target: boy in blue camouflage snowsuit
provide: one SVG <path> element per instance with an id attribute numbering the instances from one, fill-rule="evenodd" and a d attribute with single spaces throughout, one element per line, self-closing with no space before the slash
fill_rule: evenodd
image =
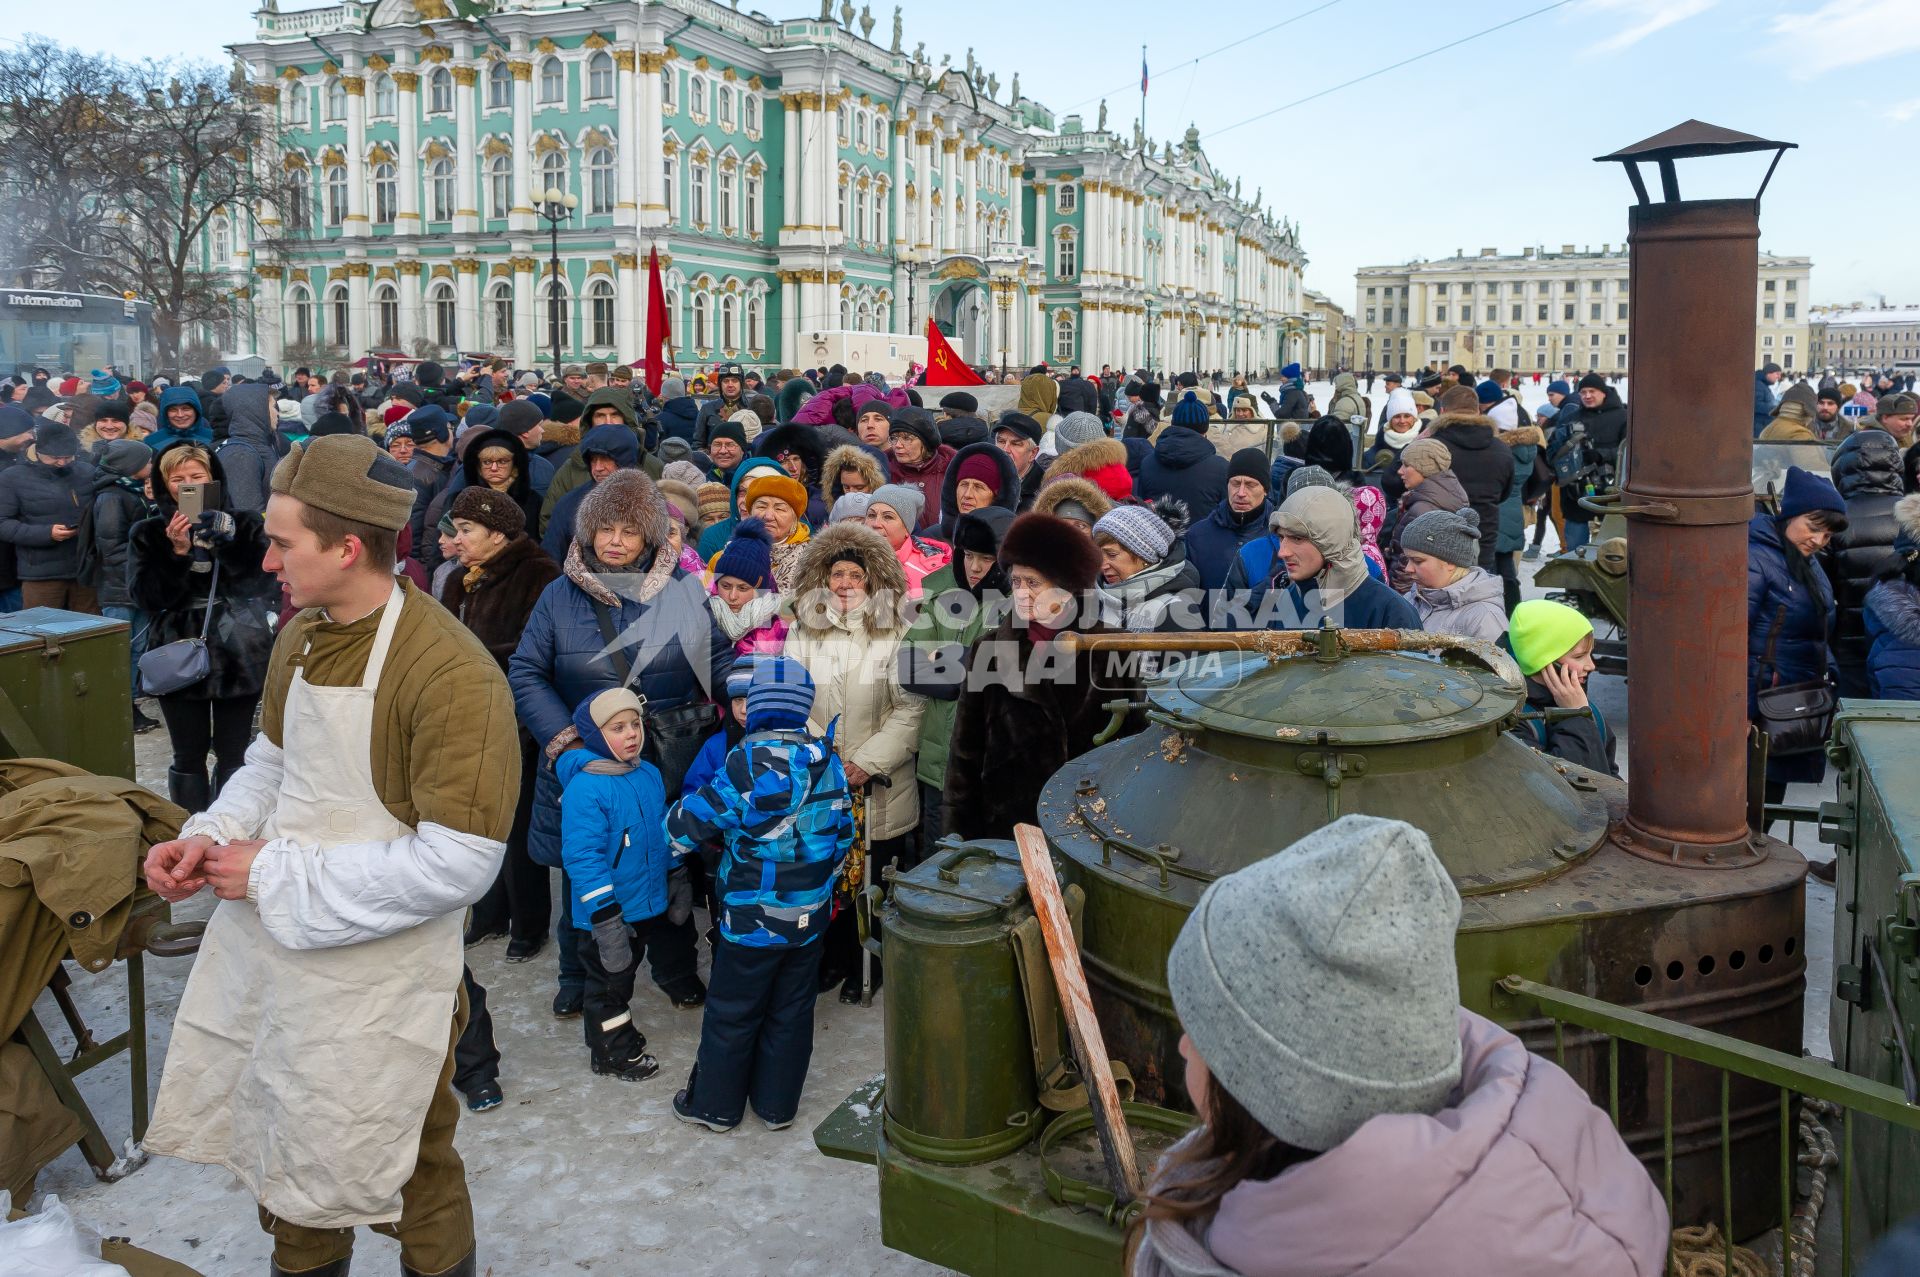
<path id="1" fill-rule="evenodd" d="M 833 914 L 833 890 L 855 836 L 846 776 L 832 745 L 832 728 L 823 739 L 806 730 L 815 688 L 804 666 L 786 657 L 763 657 L 757 662 L 747 692 L 747 733 L 710 780 L 668 812 L 666 833 L 680 855 L 715 837 L 726 846 L 718 872 L 719 929 L 696 1065 L 672 1106 L 679 1119 L 725 1133 L 742 1121 L 747 1104 L 770 1130 L 784 1129 L 794 1119 L 810 1059 L 822 937 Z"/>

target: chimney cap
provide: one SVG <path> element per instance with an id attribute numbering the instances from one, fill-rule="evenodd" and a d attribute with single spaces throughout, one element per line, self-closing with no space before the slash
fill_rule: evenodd
<path id="1" fill-rule="evenodd" d="M 1595 162 L 1618 162 L 1622 164 L 1633 187 L 1639 204 L 1646 205 L 1651 202 L 1638 168 L 1641 162 L 1656 162 L 1661 178 L 1663 202 L 1673 203 L 1681 200 L 1673 163 L 1676 159 L 1737 154 L 1770 150 L 1776 152 L 1754 200 L 1759 201 L 1786 149 L 1797 149 L 1796 143 L 1769 140 L 1691 119 L 1681 124 L 1608 155 L 1595 157 Z"/>

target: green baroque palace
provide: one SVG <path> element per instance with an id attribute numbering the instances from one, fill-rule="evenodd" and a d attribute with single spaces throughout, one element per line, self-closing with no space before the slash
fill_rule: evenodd
<path id="1" fill-rule="evenodd" d="M 819 362 L 839 334 L 922 332 L 929 313 L 973 363 L 1139 365 L 1255 370 L 1276 367 L 1304 352 L 1303 256 L 1296 229 L 1212 169 L 1194 130 L 1164 146 L 1079 116 L 1061 118 L 967 55 L 963 67 L 904 48 L 898 8 L 885 41 L 864 9 L 779 21 L 702 0 L 584 3 L 388 0 L 282 13 L 268 0 L 254 41 L 232 49 L 274 129 L 277 198 L 234 226 L 224 210 L 204 239 L 208 266 L 235 272 L 233 340 L 278 363 L 286 351 L 498 353 L 529 367 L 559 351 L 566 360 L 636 358 L 644 348 L 648 251 L 660 252 L 675 356 L 684 367 L 722 358 L 765 367 Z M 570 210 L 542 203 L 552 189 L 575 197 Z M 556 210 L 559 277 L 550 270 Z"/>

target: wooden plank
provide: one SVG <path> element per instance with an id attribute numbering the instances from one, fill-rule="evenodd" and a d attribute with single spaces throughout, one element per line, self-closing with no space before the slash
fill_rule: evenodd
<path id="1" fill-rule="evenodd" d="M 1121 1205 L 1138 1198 L 1142 1191 L 1135 1154 L 1101 1030 L 1093 1010 L 1089 989 L 1053 863 L 1041 830 L 1032 824 L 1015 825 L 1014 833 L 1028 889 L 1044 939 L 1074 1053 L 1083 1079 L 1089 1084 L 1090 1108 L 1112 1189 Z"/>

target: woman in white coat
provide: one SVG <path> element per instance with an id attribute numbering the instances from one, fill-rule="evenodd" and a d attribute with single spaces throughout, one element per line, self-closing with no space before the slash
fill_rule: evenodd
<path id="1" fill-rule="evenodd" d="M 824 734 L 830 727 L 851 787 L 867 789 L 864 837 L 868 852 L 865 881 L 878 881 L 882 864 L 903 859 L 919 818 L 914 770 L 918 733 L 926 701 L 901 688 L 896 658 L 908 627 L 904 607 L 909 592 L 904 570 L 888 542 L 862 524 L 833 524 L 813 537 L 799 562 L 790 596 L 793 615 L 784 653 L 806 666 L 816 685 L 810 727 Z M 861 993 L 857 935 L 851 910 L 842 909 L 828 932 L 820 987 L 844 981 L 840 1000 L 857 1003 Z M 879 984 L 879 963 L 873 963 L 873 982 Z"/>

